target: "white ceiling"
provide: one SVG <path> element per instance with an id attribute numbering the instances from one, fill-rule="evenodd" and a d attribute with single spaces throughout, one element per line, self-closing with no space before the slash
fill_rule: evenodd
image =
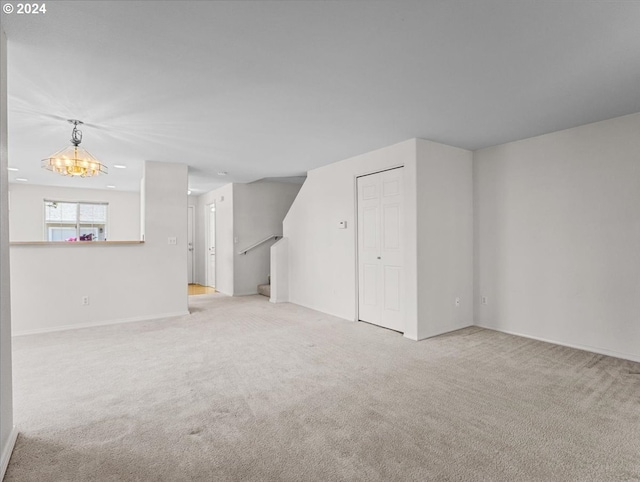
<path id="1" fill-rule="evenodd" d="M 10 173 L 10 181 L 22 176 L 32 183 L 104 188 L 108 183 L 125 190 L 138 190 L 143 160 L 181 162 L 190 166 L 190 186 L 198 194 L 231 182 L 248 182 L 265 177 L 299 176 L 307 170 L 413 137 L 420 137 L 472 150 L 640 111 L 640 1 L 453 1 L 435 0 L 414 2 L 178 1 L 48 1 L 46 15 L 1 15 L 8 40 L 9 124 L 9 162 L 20 171 Z M 68 144 L 71 130 L 67 117 L 85 121 L 83 146 L 110 167 L 110 175 L 96 179 L 67 179 L 40 168 L 40 160 Z M 113 164 L 127 164 L 127 170 L 112 169 Z M 218 171 L 228 171 L 226 178 L 215 175 Z"/>

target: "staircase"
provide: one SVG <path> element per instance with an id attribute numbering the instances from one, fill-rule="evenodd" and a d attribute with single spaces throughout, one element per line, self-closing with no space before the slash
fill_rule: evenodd
<path id="1" fill-rule="evenodd" d="M 271 293 L 270 276 L 268 276 L 268 282 L 269 283 L 265 284 L 258 285 L 257 290 L 258 290 L 258 294 L 269 297 L 270 299 Z"/>

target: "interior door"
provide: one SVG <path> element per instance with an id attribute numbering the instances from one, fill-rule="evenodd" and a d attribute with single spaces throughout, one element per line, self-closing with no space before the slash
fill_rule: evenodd
<path id="1" fill-rule="evenodd" d="M 358 300 L 359 320 L 371 323 L 404 333 L 402 293 L 403 273 L 403 253 L 402 236 L 403 224 L 402 167 L 357 178 L 358 248 L 358 269 L 359 273 Z"/>
<path id="2" fill-rule="evenodd" d="M 213 288 L 215 287 L 216 279 L 216 239 L 215 208 L 215 204 L 211 204 L 207 206 L 208 221 L 207 240 L 207 285 Z"/>
<path id="3" fill-rule="evenodd" d="M 194 206 L 188 206 L 188 234 L 187 232 L 188 240 L 188 283 L 190 284 L 194 283 L 194 226 L 195 210 Z"/>

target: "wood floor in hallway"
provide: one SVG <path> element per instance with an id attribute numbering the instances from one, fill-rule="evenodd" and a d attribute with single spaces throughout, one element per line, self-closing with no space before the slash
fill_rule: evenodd
<path id="1" fill-rule="evenodd" d="M 201 285 L 199 284 L 189 284 L 188 287 L 188 295 L 190 296 L 216 293 L 216 292 L 215 288 L 210 287 Z"/>

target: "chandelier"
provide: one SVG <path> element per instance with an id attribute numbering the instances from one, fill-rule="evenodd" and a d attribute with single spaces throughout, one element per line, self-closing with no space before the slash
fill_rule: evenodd
<path id="1" fill-rule="evenodd" d="M 42 160 L 42 168 L 67 176 L 89 177 L 108 173 L 107 167 L 99 161 L 85 149 L 79 146 L 82 140 L 82 133 L 77 127 L 82 121 L 74 119 L 69 119 L 68 122 L 74 125 L 71 140 L 72 146 L 69 146 Z"/>

